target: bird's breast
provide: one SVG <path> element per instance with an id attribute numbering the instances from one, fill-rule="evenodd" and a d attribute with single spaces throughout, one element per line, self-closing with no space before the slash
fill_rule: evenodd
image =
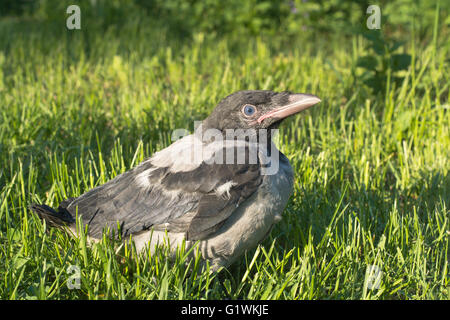
<path id="1" fill-rule="evenodd" d="M 280 152 L 279 168 L 276 174 L 265 174 L 262 182 L 257 191 L 247 200 L 238 207 L 231 217 L 227 219 L 223 226 L 212 236 L 206 241 L 200 243 L 202 255 L 212 261 L 215 267 L 226 266 L 230 264 L 246 250 L 255 246 L 267 236 L 271 230 L 274 224 L 281 220 L 281 215 L 288 201 L 293 189 L 293 171 L 286 157 Z M 262 169 L 264 175 L 266 169 L 271 170 L 270 168 Z"/>

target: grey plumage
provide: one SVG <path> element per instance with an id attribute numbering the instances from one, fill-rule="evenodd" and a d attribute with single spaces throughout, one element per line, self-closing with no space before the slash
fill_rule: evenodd
<path id="1" fill-rule="evenodd" d="M 320 101 L 316 96 L 281 93 L 269 91 L 241 91 L 223 99 L 195 133 L 180 140 L 128 171 L 76 198 L 67 199 L 55 210 L 45 205 L 33 204 L 30 208 L 53 226 L 65 225 L 73 229 L 76 215 L 80 216 L 84 224 L 88 225 L 89 237 L 100 239 L 106 227 L 118 234 L 118 223 L 123 237 L 134 236 L 138 249 L 143 249 L 147 243 L 156 244 L 151 237 L 156 231 L 158 240 L 166 232 L 179 244 L 184 239 L 188 245 L 200 240 L 201 254 L 211 261 L 214 268 L 228 265 L 247 249 L 261 241 L 278 220 L 292 190 L 293 172 L 286 157 L 275 148 L 254 149 L 261 146 L 258 133 L 255 141 L 238 137 L 226 141 L 225 129 L 270 129 L 278 126 L 283 118 L 300 111 Z M 209 129 L 214 129 L 223 134 L 226 143 L 218 144 L 214 141 L 198 141 L 197 134 Z M 276 175 L 267 175 L 268 169 L 273 163 L 268 161 L 271 151 L 278 154 L 280 169 Z M 201 144 L 203 150 L 197 162 L 188 158 L 198 149 L 197 141 Z M 253 106 L 250 115 L 243 114 L 242 106 Z M 225 157 L 232 153 L 234 161 L 230 164 Z M 236 158 L 245 153 L 244 164 Z M 252 152 L 256 152 L 256 161 L 250 161 Z"/>
<path id="2" fill-rule="evenodd" d="M 122 236 L 127 236 L 147 229 L 153 226 L 160 229 L 159 225 L 168 223 L 187 233 L 186 240 L 201 240 L 217 229 L 222 221 L 231 214 L 230 210 L 225 210 L 230 206 L 236 206 L 246 199 L 258 186 L 261 182 L 258 164 L 228 165 L 207 164 L 203 162 L 194 170 L 186 172 L 171 172 L 169 167 L 154 167 L 149 160 L 139 166 L 121 175 L 73 200 L 65 209 L 75 217 L 77 210 L 83 221 L 89 225 L 89 235 L 95 238 L 100 238 L 104 228 L 108 227 L 112 230 L 117 229 L 117 221 L 121 226 Z M 214 194 L 215 189 L 229 180 L 237 182 L 229 197 L 225 199 Z M 143 187 L 138 184 L 136 177 L 143 172 L 150 169 L 154 169 L 147 176 L 149 187 Z M 188 224 L 177 219 L 192 211 L 197 213 Z M 167 231 L 172 231 L 168 226 Z"/>

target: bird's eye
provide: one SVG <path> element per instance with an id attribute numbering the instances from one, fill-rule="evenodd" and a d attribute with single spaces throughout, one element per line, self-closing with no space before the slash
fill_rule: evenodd
<path id="1" fill-rule="evenodd" d="M 253 116 L 256 112 L 256 107 L 252 105 L 248 104 L 247 104 L 243 107 L 242 111 L 244 115 L 248 117 Z"/>

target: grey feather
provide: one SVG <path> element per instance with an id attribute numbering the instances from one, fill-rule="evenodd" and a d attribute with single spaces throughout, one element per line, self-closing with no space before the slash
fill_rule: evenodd
<path id="1" fill-rule="evenodd" d="M 66 209 L 74 216 L 78 213 L 84 224 L 89 225 L 88 232 L 91 237 L 100 238 L 106 226 L 115 232 L 119 223 L 122 236 L 126 236 L 140 232 L 153 226 L 157 229 L 175 230 L 186 233 L 186 239 L 191 240 L 203 239 L 218 229 L 222 224 L 233 212 L 237 206 L 254 192 L 262 181 L 259 169 L 259 164 L 208 164 L 203 162 L 193 170 L 185 172 L 171 172 L 169 168 L 161 168 L 153 166 L 150 161 L 146 161 L 139 166 L 120 175 L 101 186 L 95 188 L 70 202 Z M 216 194 L 214 190 L 231 179 L 234 183 L 233 188 L 225 198 Z M 147 188 L 140 186 L 136 181 L 137 175 L 147 172 L 148 184 Z M 168 223 L 170 227 L 162 227 Z"/>

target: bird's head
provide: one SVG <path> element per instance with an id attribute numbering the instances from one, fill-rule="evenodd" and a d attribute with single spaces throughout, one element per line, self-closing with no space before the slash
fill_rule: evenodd
<path id="1" fill-rule="evenodd" d="M 242 129 L 246 130 L 251 129 L 272 129 L 277 127 L 283 119 L 302 111 L 322 101 L 316 96 L 309 94 L 299 94 L 288 92 L 275 92 L 268 90 L 249 90 L 247 91 L 238 91 L 224 98 L 219 103 L 209 116 L 202 122 L 203 130 L 208 129 L 214 129 L 222 131 L 229 129 Z"/>

